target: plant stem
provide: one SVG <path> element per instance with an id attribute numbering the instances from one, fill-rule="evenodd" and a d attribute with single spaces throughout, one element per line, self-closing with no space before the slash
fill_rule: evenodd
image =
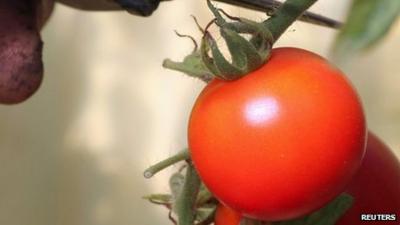
<path id="1" fill-rule="evenodd" d="M 190 156 L 189 153 L 188 149 L 184 149 L 184 150 L 180 152 L 175 155 L 168 158 L 162 161 L 161 161 L 145 170 L 144 173 L 144 177 L 146 178 L 150 178 L 156 174 L 158 172 L 166 168 L 167 167 L 176 163 L 183 160 L 189 159 Z"/>
<path id="2" fill-rule="evenodd" d="M 286 0 L 274 13 L 271 17 L 263 22 L 270 31 L 275 41 L 279 39 L 279 38 L 291 24 L 295 21 L 313 4 L 318 0 Z"/>
<path id="3" fill-rule="evenodd" d="M 276 0 L 213 0 L 218 1 L 238 6 L 249 9 L 265 12 L 271 15 L 278 7 L 282 5 L 282 3 Z M 342 23 L 333 19 L 317 14 L 307 11 L 302 14 L 298 19 L 304 22 L 310 23 L 331 28 L 338 29 L 342 26 Z"/>
<path id="4" fill-rule="evenodd" d="M 178 225 L 193 225 L 195 218 L 195 205 L 201 182 L 197 172 L 191 162 L 189 162 L 186 173 L 185 181 L 181 192 L 176 202 L 176 206 L 178 217 Z"/>

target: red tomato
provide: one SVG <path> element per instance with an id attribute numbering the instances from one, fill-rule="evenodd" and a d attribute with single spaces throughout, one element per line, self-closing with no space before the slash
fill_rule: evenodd
<path id="1" fill-rule="evenodd" d="M 353 206 L 346 213 L 337 223 L 339 225 L 353 225 L 358 224 L 379 225 L 398 225 L 400 217 L 400 163 L 396 157 L 385 144 L 382 143 L 376 136 L 369 132 L 366 153 L 360 169 L 350 184 L 347 192 L 351 194 L 354 198 Z M 395 214 L 398 221 L 361 221 L 361 214 Z"/>
<path id="2" fill-rule="evenodd" d="M 268 221 L 291 219 L 308 213 L 322 206 L 342 192 L 360 165 L 365 149 L 366 126 L 362 107 L 356 93 L 341 72 L 319 56 L 304 50 L 293 48 L 279 48 L 273 50 L 269 61 L 259 69 L 235 81 L 212 80 L 204 89 L 196 101 L 189 120 L 188 141 L 193 161 L 203 181 L 219 200 L 231 208 L 248 217 Z"/>
<path id="3" fill-rule="evenodd" d="M 241 215 L 235 211 L 221 204 L 219 204 L 217 208 L 215 216 L 214 225 L 239 225 L 241 219 Z"/>

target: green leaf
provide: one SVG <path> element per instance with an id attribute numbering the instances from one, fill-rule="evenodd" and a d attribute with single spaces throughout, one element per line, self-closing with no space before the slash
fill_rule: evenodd
<path id="1" fill-rule="evenodd" d="M 334 53 L 336 58 L 341 59 L 339 58 L 350 56 L 359 51 L 372 46 L 378 42 L 389 31 L 391 26 L 400 14 L 400 0 L 353 0 L 352 6 L 346 22 L 338 36 L 334 47 Z"/>
<path id="2" fill-rule="evenodd" d="M 275 222 L 273 225 L 334 225 L 341 216 L 351 207 L 353 200 L 352 196 L 344 193 L 339 196 L 324 207 L 317 211 L 311 214 L 301 218 L 288 221 Z"/>

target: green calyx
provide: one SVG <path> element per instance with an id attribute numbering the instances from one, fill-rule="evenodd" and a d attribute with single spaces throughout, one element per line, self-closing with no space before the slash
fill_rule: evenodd
<path id="1" fill-rule="evenodd" d="M 209 0 L 207 2 L 208 6 L 215 17 L 204 30 L 200 28 L 203 34 L 201 42 L 200 49 L 196 47 L 192 53 L 184 58 L 183 62 L 176 62 L 169 59 L 164 60 L 163 67 L 183 72 L 190 76 L 195 77 L 207 82 L 215 77 L 225 80 L 235 80 L 257 69 L 265 63 L 268 57 L 274 41 L 271 34 L 264 24 L 253 21 L 243 18 L 232 17 L 228 15 L 223 11 L 214 7 Z M 216 41 L 206 28 L 213 24 L 217 25 L 221 36 L 224 40 L 228 49 L 231 60 L 228 60 L 221 51 Z M 249 39 L 242 36 L 243 34 L 250 35 Z M 228 18 L 228 22 L 224 17 Z"/>
<path id="2" fill-rule="evenodd" d="M 183 72 L 190 76 L 199 78 L 207 82 L 215 77 L 225 80 L 235 80 L 255 70 L 264 64 L 268 59 L 273 44 L 285 31 L 293 22 L 302 17 L 308 8 L 318 0 L 287 0 L 277 8 L 273 10 L 272 14 L 267 14 L 271 17 L 260 23 L 248 19 L 229 16 L 223 10 L 215 8 L 209 0 L 207 0 L 208 6 L 215 17 L 207 26 L 204 30 L 200 28 L 203 34 L 200 50 L 196 48 L 193 52 L 184 58 L 183 62 L 176 62 L 168 59 L 164 61 L 163 67 Z M 212 35 L 209 33 L 207 28 L 213 24 L 218 25 L 221 36 L 225 42 L 230 55 L 230 60 L 227 59 L 221 51 Z M 242 35 L 250 36 L 250 38 L 246 38 Z"/>

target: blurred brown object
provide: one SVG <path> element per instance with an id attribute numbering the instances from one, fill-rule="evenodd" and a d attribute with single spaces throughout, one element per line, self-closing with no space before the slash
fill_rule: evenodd
<path id="1" fill-rule="evenodd" d="M 43 75 L 42 50 L 42 43 L 39 31 L 51 13 L 53 6 L 53 2 L 48 0 L 22 0 L 18 1 L 4 0 L 0 0 L 0 103 L 7 104 L 14 104 L 19 103 L 27 99 L 38 89 L 41 83 Z"/>

